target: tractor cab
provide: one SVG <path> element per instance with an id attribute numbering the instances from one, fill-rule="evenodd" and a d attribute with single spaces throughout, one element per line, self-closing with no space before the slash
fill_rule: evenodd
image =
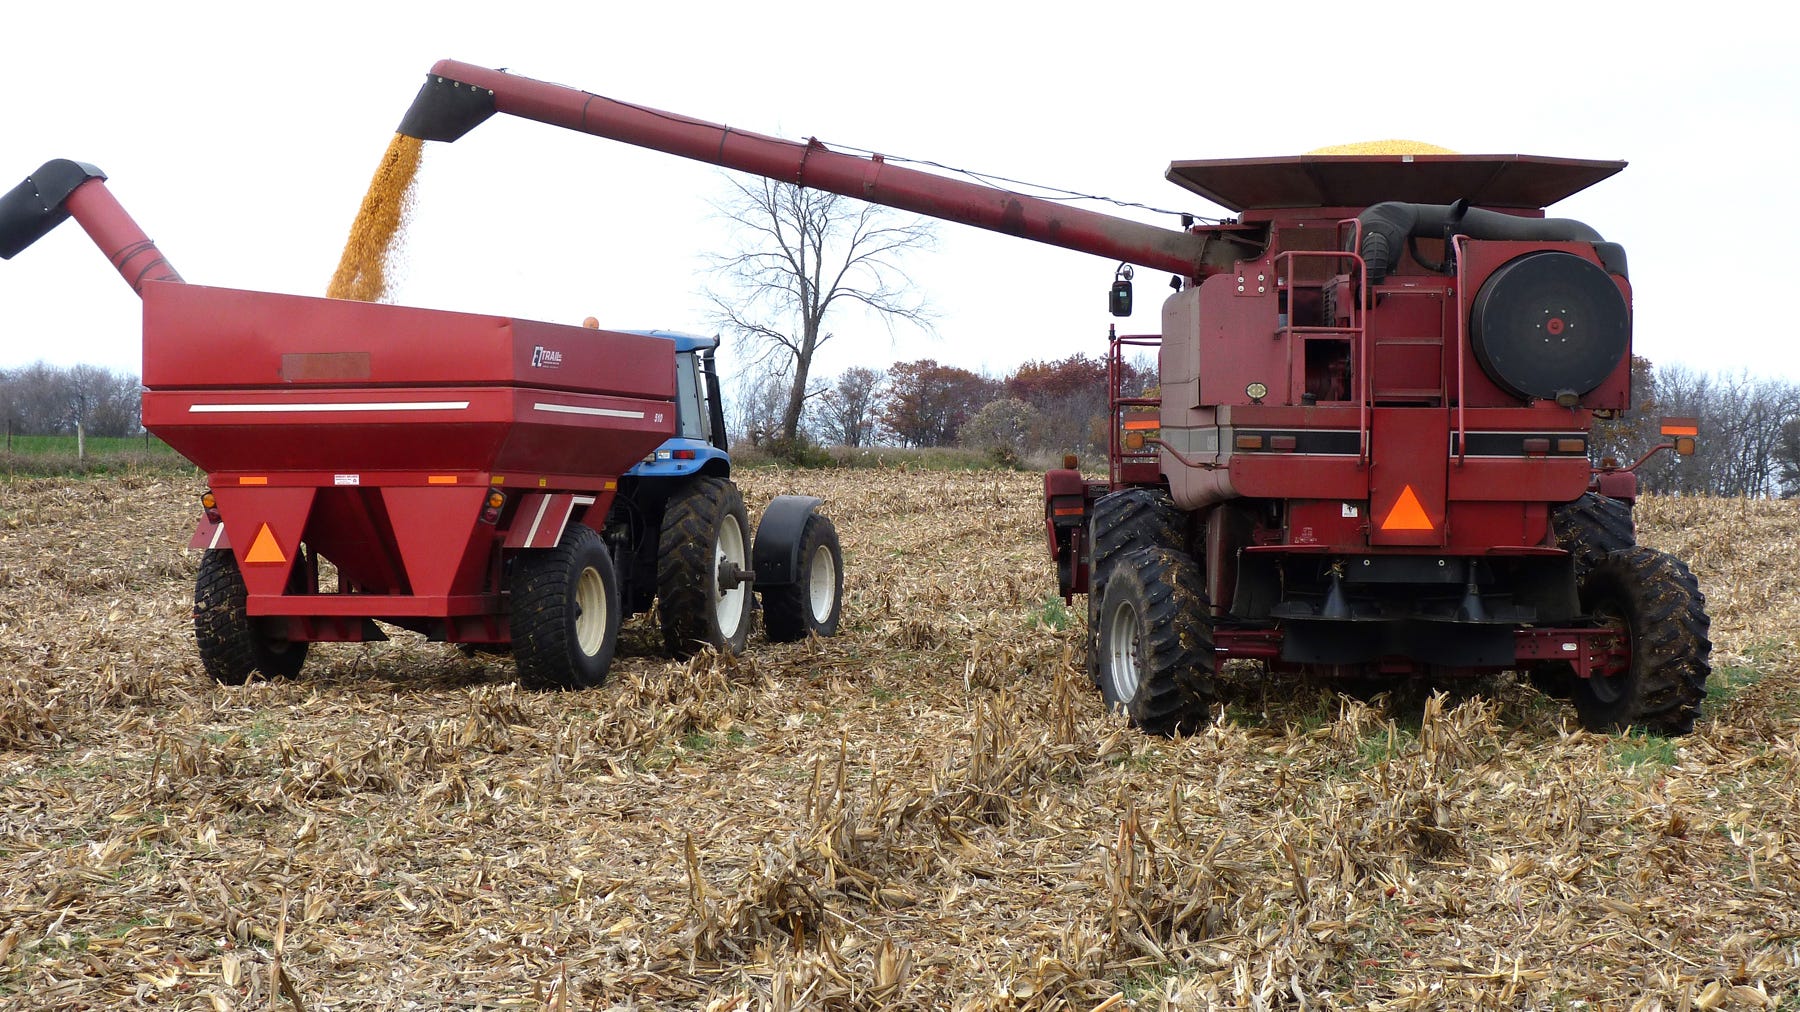
<path id="1" fill-rule="evenodd" d="M 679 477 L 700 473 L 728 476 L 729 472 L 728 446 L 714 355 L 719 342 L 717 338 L 670 331 L 639 330 L 625 332 L 671 340 L 676 346 L 676 396 L 678 413 L 676 433 L 626 473 L 632 477 Z"/>

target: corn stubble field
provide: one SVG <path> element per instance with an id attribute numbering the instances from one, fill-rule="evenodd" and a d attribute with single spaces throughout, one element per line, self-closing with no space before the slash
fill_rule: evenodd
<path id="1" fill-rule="evenodd" d="M 1503 677 L 1442 695 L 1408 692 L 1362 704 L 1315 684 L 1232 671 L 1219 724 L 1186 740 L 1146 739 L 1105 713 L 1080 668 L 1081 624 L 1053 599 L 1035 474 L 872 471 L 743 473 L 752 509 L 783 490 L 821 493 L 843 536 L 849 580 L 841 637 L 677 664 L 656 655 L 652 628 L 632 625 L 606 687 L 562 694 L 520 691 L 510 661 L 419 642 L 317 647 L 300 682 L 216 688 L 198 667 L 189 626 L 197 479 L 167 475 L 0 485 L 0 1008 L 603 1009 L 1800 1008 L 1800 664 L 1800 519 L 1788 503 L 1647 499 L 1639 505 L 1641 540 L 1690 560 L 1713 611 L 1715 694 L 1694 735 L 1678 740 L 1580 734 L 1570 712 Z"/>

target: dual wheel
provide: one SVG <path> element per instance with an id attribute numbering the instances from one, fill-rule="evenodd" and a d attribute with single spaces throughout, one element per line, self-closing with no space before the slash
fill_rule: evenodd
<path id="1" fill-rule="evenodd" d="M 1137 727 L 1151 733 L 1170 735 L 1190 732 L 1206 724 L 1216 692 L 1211 612 L 1198 562 L 1182 550 L 1184 517 L 1164 491 L 1134 487 L 1103 497 L 1096 503 L 1090 530 L 1090 565 L 1088 669 L 1108 708 L 1126 713 Z"/>
<path id="2" fill-rule="evenodd" d="M 750 529 L 741 495 L 729 480 L 705 477 L 688 483 L 667 502 L 658 543 L 658 611 L 665 648 L 678 659 L 708 649 L 737 654 L 747 644 L 754 608 Z M 523 553 L 514 565 L 512 639 L 521 682 L 535 688 L 589 688 L 603 683 L 615 650 L 622 611 L 616 574 L 604 541 L 591 527 L 575 522 L 556 548 Z M 842 558 L 835 528 L 829 519 L 815 514 L 805 520 L 796 583 L 764 589 L 765 628 L 772 642 L 835 634 L 841 612 Z"/>

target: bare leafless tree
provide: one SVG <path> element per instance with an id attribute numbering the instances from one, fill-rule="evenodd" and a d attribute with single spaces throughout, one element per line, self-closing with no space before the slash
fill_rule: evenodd
<path id="1" fill-rule="evenodd" d="M 772 180 L 728 177 L 733 193 L 715 207 L 735 226 L 736 251 L 713 258 L 722 289 L 708 291 L 719 322 L 761 349 L 757 359 L 786 380 L 788 390 L 778 438 L 796 441 L 808 399 L 824 389 L 809 385 L 814 355 L 833 335 L 822 327 L 829 311 L 841 304 L 857 302 L 889 324 L 906 323 L 930 330 L 931 312 L 898 263 L 906 251 L 930 247 L 935 239 L 929 222 L 904 218 L 887 209 L 845 197 Z"/>

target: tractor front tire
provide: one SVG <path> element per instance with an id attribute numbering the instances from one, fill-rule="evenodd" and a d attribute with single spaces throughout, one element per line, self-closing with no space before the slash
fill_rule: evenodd
<path id="1" fill-rule="evenodd" d="M 750 631 L 754 600 L 751 590 L 749 520 L 740 492 L 728 479 L 696 478 L 668 500 L 660 533 L 658 567 L 658 610 L 666 649 L 676 658 L 686 658 L 707 647 L 733 654 L 743 651 Z"/>
<path id="2" fill-rule="evenodd" d="M 1624 643 L 1616 669 L 1577 680 L 1572 697 L 1584 728 L 1595 733 L 1617 732 L 1632 727 L 1663 735 L 1688 734 L 1698 716 L 1710 670 L 1709 620 L 1697 582 L 1684 563 L 1667 554 L 1644 548 L 1632 548 L 1611 553 L 1590 571 L 1581 589 L 1583 609 L 1589 616 L 1617 630 Z"/>
<path id="3" fill-rule="evenodd" d="M 619 591 L 613 561 L 600 534 L 584 523 L 572 522 L 555 548 L 522 551 L 514 561 L 511 588 L 510 635 L 520 683 L 531 689 L 580 689 L 600 686 L 605 681 L 617 644 L 621 614 Z"/>
<path id="4" fill-rule="evenodd" d="M 1192 732 L 1208 723 L 1216 692 L 1214 648 L 1210 610 L 1197 563 L 1188 555 L 1168 548 L 1152 547 L 1135 550 L 1116 559 L 1099 607 L 1099 686 L 1108 709 L 1124 710 L 1136 726 L 1149 733 L 1170 736 Z"/>
<path id="5" fill-rule="evenodd" d="M 1150 547 L 1183 548 L 1183 515 L 1164 489 L 1133 487 L 1109 494 L 1097 500 L 1090 520 L 1087 667 L 1089 678 L 1100 687 L 1099 611 L 1105 588 L 1116 560 L 1127 552 Z"/>
<path id="6" fill-rule="evenodd" d="M 257 672 L 269 679 L 292 679 L 298 675 L 304 663 L 309 643 L 275 639 L 258 632 L 246 611 L 247 589 L 231 550 L 211 548 L 203 553 L 196 579 L 193 617 L 196 642 L 203 667 L 218 684 L 243 685 Z"/>
<path id="7" fill-rule="evenodd" d="M 771 642 L 792 642 L 814 635 L 828 637 L 835 634 L 841 617 L 843 568 L 841 548 L 834 524 L 825 516 L 815 513 L 807 517 L 799 544 L 799 566 L 793 583 L 770 587 L 761 592 L 766 635 Z"/>

